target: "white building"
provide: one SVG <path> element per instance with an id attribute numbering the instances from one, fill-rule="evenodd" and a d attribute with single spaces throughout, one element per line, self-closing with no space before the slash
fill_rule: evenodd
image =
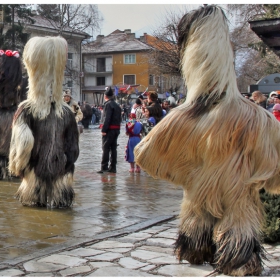
<path id="1" fill-rule="evenodd" d="M 81 61 L 81 49 L 82 41 L 91 37 L 90 35 L 84 32 L 80 32 L 74 31 L 70 28 L 64 28 L 60 35 L 67 40 L 68 44 L 68 60 L 67 65 L 65 71 L 65 77 L 63 87 L 63 89 L 70 89 L 72 93 L 73 98 L 77 101 L 82 101 L 81 78 L 83 75 Z M 29 33 L 31 38 L 37 36 L 59 36 L 60 31 L 54 24 L 47 20 L 39 16 L 34 16 L 35 24 L 24 24 L 24 32 Z M 7 24 L 4 28 L 10 28 Z M 17 22 L 17 19 L 14 20 Z"/>

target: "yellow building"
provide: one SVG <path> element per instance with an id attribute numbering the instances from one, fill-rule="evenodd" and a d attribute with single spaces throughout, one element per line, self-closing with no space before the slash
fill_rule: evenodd
<path id="1" fill-rule="evenodd" d="M 144 92 L 147 90 L 162 93 L 166 91 L 168 85 L 164 83 L 164 77 L 153 71 L 154 67 L 151 54 L 155 48 L 146 42 L 146 34 L 139 38 L 135 38 L 135 33 L 131 33 L 130 28 L 123 31 L 116 30 L 107 36 L 102 35 L 98 35 L 95 41 L 89 43 L 83 46 L 82 51 L 82 61 L 84 76 L 82 82 L 82 86 L 83 100 L 87 101 L 91 104 L 99 105 L 103 103 L 103 95 L 106 87 L 110 86 L 118 91 L 119 94 L 128 95 Z"/>

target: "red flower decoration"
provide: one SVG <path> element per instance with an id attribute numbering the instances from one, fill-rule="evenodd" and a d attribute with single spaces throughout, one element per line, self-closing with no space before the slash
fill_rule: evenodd
<path id="1" fill-rule="evenodd" d="M 10 50 L 6 50 L 5 54 L 7 54 L 5 55 L 10 57 L 13 56 L 13 52 Z"/>
<path id="2" fill-rule="evenodd" d="M 18 51 L 13 51 L 12 54 L 13 56 L 18 58 L 19 56 L 19 55 Z"/>
<path id="3" fill-rule="evenodd" d="M 5 52 L 2 50 L 0 50 L 0 56 L 2 56 Z"/>

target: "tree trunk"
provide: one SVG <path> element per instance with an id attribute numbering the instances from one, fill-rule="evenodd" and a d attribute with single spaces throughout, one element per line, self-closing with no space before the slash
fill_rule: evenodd
<path id="1" fill-rule="evenodd" d="M 15 50 L 15 37 L 14 22 L 14 11 L 15 13 L 14 5 L 11 5 L 12 11 L 12 50 Z"/>

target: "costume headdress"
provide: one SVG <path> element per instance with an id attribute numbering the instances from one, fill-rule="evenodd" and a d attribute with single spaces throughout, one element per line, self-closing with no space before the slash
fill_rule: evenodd
<path id="1" fill-rule="evenodd" d="M 29 40 L 25 46 L 23 54 L 23 61 L 26 67 L 29 77 L 29 81 L 28 102 L 30 106 L 30 110 L 39 118 L 42 119 L 49 115 L 51 103 L 53 103 L 56 109 L 56 114 L 61 117 L 63 113 L 62 108 L 62 100 L 61 95 L 67 56 L 67 43 L 65 39 L 61 37 L 34 37 Z"/>

